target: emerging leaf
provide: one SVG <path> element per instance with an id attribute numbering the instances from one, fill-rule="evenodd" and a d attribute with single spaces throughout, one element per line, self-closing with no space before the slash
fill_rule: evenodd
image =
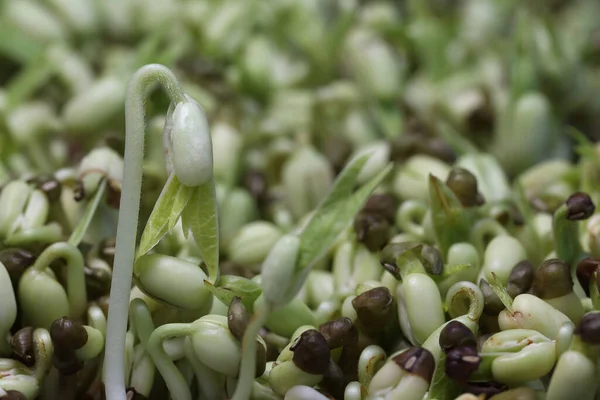
<path id="1" fill-rule="evenodd" d="M 301 270 L 310 267 L 329 250 L 342 231 L 348 227 L 355 215 L 361 208 L 374 189 L 379 185 L 391 169 L 391 163 L 382 171 L 370 181 L 353 193 L 352 192 L 356 184 L 358 176 L 371 154 L 366 154 L 356 158 L 347 165 L 336 180 L 331 191 L 320 205 L 300 235 L 301 241 L 300 253 L 298 259 L 297 269 Z"/>
<path id="2" fill-rule="evenodd" d="M 219 237 L 218 224 L 217 205 L 214 181 L 211 180 L 193 189 L 193 194 L 182 214 L 184 228 L 189 227 L 193 235 L 207 269 L 211 282 L 216 283 L 219 278 Z"/>
<path id="3" fill-rule="evenodd" d="M 141 237 L 140 244 L 136 259 L 150 251 L 169 231 L 169 221 L 173 218 L 178 219 L 181 212 L 176 216 L 172 215 L 174 211 L 174 206 L 181 184 L 175 175 L 171 174 L 166 182 L 147 222 Z"/>

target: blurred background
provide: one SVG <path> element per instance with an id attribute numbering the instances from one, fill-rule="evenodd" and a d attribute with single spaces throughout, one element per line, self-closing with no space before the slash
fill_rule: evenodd
<path id="1" fill-rule="evenodd" d="M 335 174 L 354 153 L 376 148 L 384 159 L 402 162 L 414 154 L 426 154 L 451 164 L 459 152 L 479 150 L 494 154 L 511 178 L 542 160 L 554 158 L 576 160 L 575 144 L 600 139 L 600 3 L 596 0 L 471 0 L 385 1 L 325 0 L 3 0 L 0 11 L 0 182 L 74 165 L 93 147 L 105 144 L 122 155 L 124 143 L 124 100 L 128 80 L 136 69 L 147 63 L 161 63 L 173 69 L 187 91 L 204 107 L 212 126 L 217 180 L 224 188 L 245 184 L 249 171 L 260 171 L 271 184 L 282 180 L 283 166 L 297 148 L 309 146 L 326 158 Z M 145 189 L 151 206 L 165 180 L 161 134 L 168 102 L 158 90 L 148 105 L 148 141 Z"/>

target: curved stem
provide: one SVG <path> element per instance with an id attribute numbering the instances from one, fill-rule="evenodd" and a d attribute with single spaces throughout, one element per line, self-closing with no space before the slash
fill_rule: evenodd
<path id="1" fill-rule="evenodd" d="M 168 357 L 163 348 L 163 341 L 168 338 L 175 337 L 187 336 L 192 333 L 191 324 L 174 323 L 163 325 L 154 330 L 150 336 L 147 343 L 147 350 L 166 383 L 173 400 L 191 400 L 191 394 L 186 381 L 171 359 Z"/>
<path id="2" fill-rule="evenodd" d="M 35 262 L 31 268 L 39 272 L 49 267 L 50 263 L 56 259 L 63 258 L 67 261 L 67 291 L 69 302 L 70 317 L 80 318 L 85 312 L 87 304 L 87 293 L 85 284 L 84 261 L 82 254 L 76 247 L 66 242 L 59 242 L 51 245 L 45 249 Z"/>
<path id="3" fill-rule="evenodd" d="M 365 387 L 368 387 L 373 377 L 385 361 L 387 357 L 385 351 L 380 347 L 376 345 L 370 345 L 361 352 L 358 363 L 358 377 L 360 384 Z"/>
<path id="4" fill-rule="evenodd" d="M 471 233 L 472 241 L 475 245 L 480 254 L 484 254 L 486 243 L 486 236 L 490 235 L 492 238 L 501 235 L 506 235 L 508 234 L 505 228 L 499 223 L 495 220 L 491 218 L 486 218 L 479 221 L 475 224 Z"/>
<path id="5" fill-rule="evenodd" d="M 131 325 L 135 327 L 136 333 L 146 351 L 148 351 L 148 342 L 151 335 L 155 329 L 155 326 L 150 312 L 145 302 L 138 298 L 134 298 L 130 304 L 130 311 Z"/>
<path id="6" fill-rule="evenodd" d="M 409 200 L 404 202 L 403 202 L 396 215 L 396 223 L 403 231 L 414 235 L 421 239 L 425 236 L 425 230 L 423 226 L 423 220 L 427 211 L 427 207 L 423 203 L 413 200 Z M 421 224 L 414 221 L 421 220 Z"/>
<path id="7" fill-rule="evenodd" d="M 41 382 L 47 374 L 52 364 L 52 357 L 54 349 L 52 341 L 49 332 L 45 329 L 39 328 L 34 331 L 33 338 L 35 353 L 35 363 L 34 374 L 37 380 Z"/>
<path id="8" fill-rule="evenodd" d="M 450 317 L 455 318 L 467 314 L 469 318 L 474 321 L 478 321 L 482 314 L 484 306 L 484 297 L 479 287 L 471 282 L 465 281 L 461 281 L 451 286 L 446 296 L 446 303 Z M 464 305 L 466 300 L 468 302 L 468 306 Z"/>
<path id="9" fill-rule="evenodd" d="M 144 103 L 149 88 L 157 81 L 167 93 L 173 103 L 185 101 L 184 92 L 174 75 L 168 68 L 157 64 L 151 64 L 140 68 L 131 79 L 127 90 L 126 105 L 126 128 L 125 165 L 116 240 L 115 258 L 110 297 L 104 370 L 107 400 L 126 400 L 124 380 L 124 355 L 129 295 L 131 285 L 139 212 L 142 177 L 144 138 Z"/>
<path id="10" fill-rule="evenodd" d="M 234 394 L 231 400 L 245 400 L 250 398 L 255 375 L 255 364 L 256 348 L 257 342 L 256 338 L 261 328 L 271 312 L 271 307 L 264 305 L 261 307 L 257 307 L 244 334 L 242 345 L 242 358 L 238 383 Z"/>

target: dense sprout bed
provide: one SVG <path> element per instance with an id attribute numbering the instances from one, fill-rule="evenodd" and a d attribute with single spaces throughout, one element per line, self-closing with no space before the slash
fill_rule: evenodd
<path id="1" fill-rule="evenodd" d="M 4 0 L 0 5 L 0 399 L 349 400 L 535 400 L 600 399 L 600 215 L 595 206 L 600 200 L 600 7 L 600 1 L 436 0 L 378 1 L 341 0 Z"/>

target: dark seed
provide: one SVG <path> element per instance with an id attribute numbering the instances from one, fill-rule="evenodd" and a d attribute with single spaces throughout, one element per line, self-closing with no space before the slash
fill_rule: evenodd
<path id="1" fill-rule="evenodd" d="M 84 327 L 79 323 L 66 317 L 62 317 L 51 324 L 50 331 L 50 335 L 55 346 L 61 350 L 76 350 L 81 348 L 87 343 L 88 335 Z"/>
<path id="2" fill-rule="evenodd" d="M 394 311 L 394 299 L 387 287 L 377 287 L 361 294 L 352 300 L 352 304 L 357 314 L 357 318 L 361 328 L 365 333 L 370 334 L 376 333 L 382 330 L 388 323 L 391 319 L 391 316 Z"/>
<path id="3" fill-rule="evenodd" d="M 440 333 L 439 342 L 441 348 L 446 352 L 452 348 L 460 346 L 468 346 L 476 348 L 477 344 L 475 336 L 471 330 L 465 325 L 457 321 L 451 321 L 447 324 L 446 324 Z"/>
<path id="4" fill-rule="evenodd" d="M 330 353 L 326 340 L 321 333 L 314 329 L 310 329 L 302 333 L 296 342 L 290 349 L 294 353 L 292 359 L 295 365 L 303 371 L 311 374 L 322 375 L 327 371 L 329 365 Z"/>
<path id="5" fill-rule="evenodd" d="M 445 368 L 445 372 L 447 376 L 456 381 L 462 383 L 466 382 L 471 374 L 476 371 L 481 362 L 481 358 L 477 353 L 475 346 L 462 346 L 458 347 L 455 347 L 449 350 L 446 355 Z"/>
<path id="6" fill-rule="evenodd" d="M 588 297 L 590 296 L 590 283 L 593 278 L 595 273 L 596 275 L 600 266 L 600 260 L 597 260 L 591 257 L 586 257 L 581 260 L 578 264 L 576 271 L 576 275 L 581 285 L 585 292 Z"/>
<path id="7" fill-rule="evenodd" d="M 596 345 L 600 343 L 600 312 L 590 312 L 583 316 L 576 328 L 575 333 L 580 335 L 582 341 L 587 343 Z"/>
<path id="8" fill-rule="evenodd" d="M 240 341 L 243 339 L 244 333 L 249 322 L 249 316 L 247 311 L 243 303 L 240 298 L 236 296 L 233 299 L 229 307 L 228 312 L 228 327 L 233 336 Z"/>
<path id="9" fill-rule="evenodd" d="M 33 337 L 34 329 L 33 327 L 25 327 L 18 331 L 13 335 L 11 339 L 10 346 L 14 354 L 14 357 L 25 365 L 29 367 L 33 366 L 35 364 L 34 349 Z"/>
<path id="10" fill-rule="evenodd" d="M 535 270 L 533 264 L 527 260 L 523 260 L 516 264 L 510 274 L 507 286 L 507 291 L 512 298 L 529 291 L 534 281 L 535 275 Z"/>
<path id="11" fill-rule="evenodd" d="M 536 271 L 533 286 L 533 290 L 536 295 L 543 299 L 551 299 L 563 296 L 572 292 L 573 283 L 569 265 L 564 261 L 557 259 L 550 259 L 543 262 L 541 266 Z"/>
<path id="12" fill-rule="evenodd" d="M 356 234 L 357 241 L 364 244 L 370 251 L 375 252 L 380 250 L 388 243 L 391 233 L 391 227 L 388 221 L 383 216 L 376 214 L 359 213 L 354 220 L 354 230 Z"/>
<path id="13" fill-rule="evenodd" d="M 567 219 L 572 220 L 584 220 L 588 218 L 593 214 L 595 210 L 595 206 L 589 195 L 585 193 L 581 192 L 576 192 L 569 197 L 566 203 L 568 211 L 567 214 Z"/>
<path id="14" fill-rule="evenodd" d="M 435 368 L 435 360 L 432 354 L 426 349 L 419 347 L 411 347 L 409 349 L 394 357 L 393 361 L 404 370 L 409 373 L 420 377 L 427 382 L 430 382 Z"/>
<path id="15" fill-rule="evenodd" d="M 358 342 L 358 329 L 349 318 L 345 317 L 326 322 L 319 327 L 319 330 L 326 340 L 330 349 L 338 348 L 343 346 L 354 345 Z"/>

